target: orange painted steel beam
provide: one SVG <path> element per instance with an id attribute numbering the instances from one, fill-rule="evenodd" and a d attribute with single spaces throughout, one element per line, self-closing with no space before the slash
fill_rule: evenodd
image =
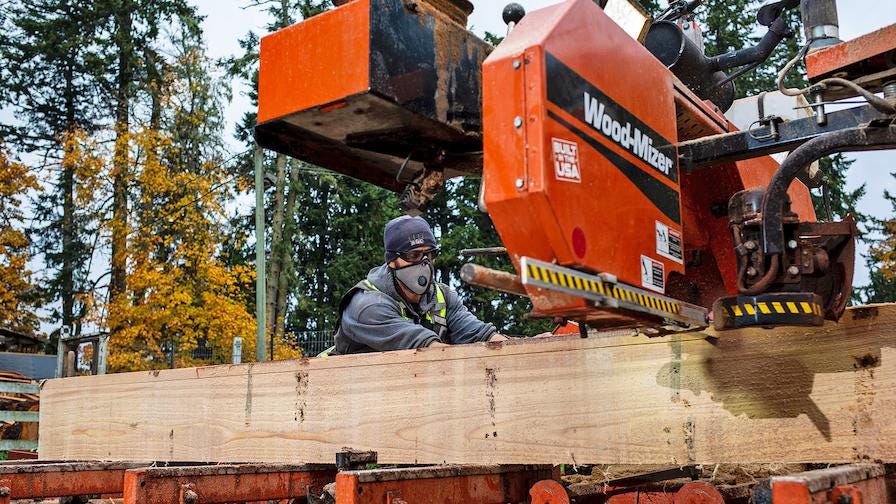
<path id="1" fill-rule="evenodd" d="M 0 504 L 6 504 L 15 499 L 61 497 L 103 494 L 120 494 L 125 471 L 145 464 L 109 463 L 89 463 L 85 462 L 65 463 L 30 463 L 0 464 Z"/>
<path id="2" fill-rule="evenodd" d="M 896 497 L 894 482 L 886 473 L 884 466 L 877 464 L 855 464 L 771 478 L 772 504 L 816 504 L 848 502 L 852 504 L 881 504 L 893 502 Z"/>
<path id="3" fill-rule="evenodd" d="M 244 465 L 221 465 L 154 468 L 143 468 L 125 472 L 123 488 L 124 504 L 193 504 L 200 503 L 204 504 L 303 498 L 307 496 L 309 489 L 319 493 L 324 485 L 333 481 L 335 477 L 335 468 L 331 466 L 285 465 L 248 464 Z"/>
<path id="4" fill-rule="evenodd" d="M 336 503 L 341 504 L 394 504 L 423 502 L 492 504 L 527 501 L 529 490 L 537 481 L 555 477 L 551 466 L 435 466 L 409 469 L 383 469 L 368 471 L 349 471 L 338 474 L 336 478 Z"/>
<path id="5" fill-rule="evenodd" d="M 883 58 L 889 53 L 896 53 L 896 23 L 852 40 L 840 43 L 811 53 L 806 56 L 807 77 L 812 80 L 822 77 L 828 77 L 850 66 L 872 61 L 876 58 Z"/>

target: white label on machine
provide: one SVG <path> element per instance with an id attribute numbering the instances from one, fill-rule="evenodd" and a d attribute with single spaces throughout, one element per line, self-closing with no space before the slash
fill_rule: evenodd
<path id="1" fill-rule="evenodd" d="M 677 231 L 656 220 L 656 250 L 657 254 L 683 264 L 683 248 L 681 232 Z"/>
<path id="2" fill-rule="evenodd" d="M 553 161 L 557 180 L 581 183 L 581 173 L 579 167 L 578 143 L 552 138 Z"/>
<path id="3" fill-rule="evenodd" d="M 664 283 L 665 279 L 664 264 L 647 256 L 641 255 L 641 274 L 642 286 L 646 288 L 660 293 L 664 293 Z"/>

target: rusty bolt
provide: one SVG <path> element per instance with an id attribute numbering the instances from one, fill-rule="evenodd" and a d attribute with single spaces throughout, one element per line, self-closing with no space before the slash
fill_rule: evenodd
<path id="1" fill-rule="evenodd" d="M 198 504 L 199 500 L 199 496 L 195 491 L 191 490 L 186 490 L 183 495 L 183 504 Z"/>
<path id="2" fill-rule="evenodd" d="M 746 249 L 752 251 L 757 249 L 757 244 L 754 240 L 750 240 L 743 244 L 744 245 Z"/>
<path id="3" fill-rule="evenodd" d="M 3 486 L 4 487 L 0 487 L 0 497 L 9 497 L 11 494 L 11 490 L 9 487 Z"/>
<path id="4" fill-rule="evenodd" d="M 795 265 L 793 265 L 789 267 L 787 271 L 791 276 L 795 276 L 799 274 L 800 272 L 800 268 Z"/>
<path id="5" fill-rule="evenodd" d="M 750 266 L 752 267 L 748 267 L 746 271 L 747 276 L 751 277 L 755 277 L 757 275 L 757 271 L 754 267 Z"/>
<path id="6" fill-rule="evenodd" d="M 798 241 L 792 239 L 787 242 L 787 247 L 792 250 L 796 249 L 798 245 Z"/>

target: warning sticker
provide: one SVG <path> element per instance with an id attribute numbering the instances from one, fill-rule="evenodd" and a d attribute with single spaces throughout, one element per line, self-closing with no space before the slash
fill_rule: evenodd
<path id="1" fill-rule="evenodd" d="M 683 264 L 683 256 L 682 233 L 658 221 L 656 221 L 656 253 L 664 257 L 674 260 L 679 263 Z"/>
<path id="2" fill-rule="evenodd" d="M 552 149 L 556 180 L 576 182 L 581 182 L 581 174 L 579 166 L 578 143 L 552 138 Z"/>
<path id="3" fill-rule="evenodd" d="M 660 293 L 664 293 L 664 278 L 665 280 L 664 264 L 647 256 L 641 255 L 641 274 L 642 286 L 646 288 Z"/>

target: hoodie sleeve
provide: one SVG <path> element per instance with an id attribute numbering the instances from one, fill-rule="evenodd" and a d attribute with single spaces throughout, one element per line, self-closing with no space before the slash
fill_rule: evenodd
<path id="1" fill-rule="evenodd" d="M 482 322 L 466 308 L 454 290 L 444 284 L 440 284 L 445 294 L 447 309 L 447 323 L 452 345 L 487 341 L 497 330 L 493 324 Z"/>
<path id="2" fill-rule="evenodd" d="M 438 340 L 437 334 L 424 327 L 402 317 L 396 304 L 384 294 L 376 292 L 359 292 L 353 298 L 343 313 L 341 324 L 343 334 L 355 342 L 369 347 L 375 351 L 387 351 L 418 348 L 425 347 Z"/>

